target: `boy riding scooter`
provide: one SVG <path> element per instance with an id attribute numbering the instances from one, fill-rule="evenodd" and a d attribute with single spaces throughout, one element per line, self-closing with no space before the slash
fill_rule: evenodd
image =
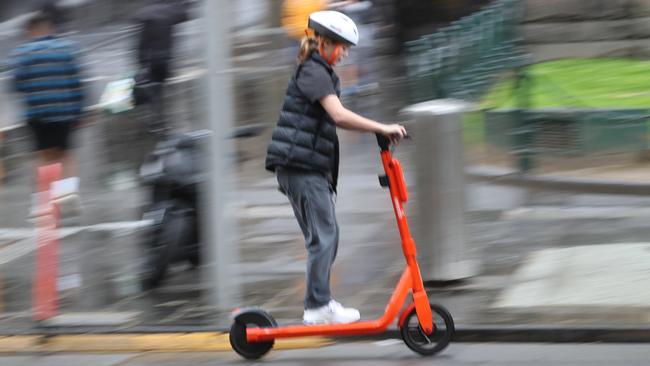
<path id="1" fill-rule="evenodd" d="M 271 349 L 276 338 L 321 335 L 325 336 L 382 333 L 397 315 L 409 292 L 413 293 L 413 303 L 400 315 L 398 324 L 407 347 L 423 355 L 432 355 L 445 348 L 450 341 L 454 326 L 452 317 L 444 308 L 429 303 L 416 259 L 416 248 L 407 224 L 403 206 L 407 199 L 407 191 L 399 161 L 393 158 L 389 146 L 406 137 L 406 130 L 399 124 L 383 124 L 363 117 L 343 107 L 340 101 L 340 81 L 332 67 L 348 55 L 349 48 L 359 41 L 357 28 L 352 20 L 338 11 L 315 12 L 310 16 L 308 25 L 314 32 L 315 37 L 305 37 L 301 43 L 298 66 L 289 84 L 278 123 L 273 133 L 266 160 L 266 168 L 276 173 L 280 189 L 288 197 L 305 238 L 305 245 L 308 251 L 307 268 L 307 284 L 304 304 L 303 325 L 278 327 L 274 319 L 261 309 L 252 308 L 236 310 L 229 340 L 234 350 L 245 358 L 254 359 L 262 356 Z M 356 322 L 361 318 L 358 310 L 344 307 L 331 297 L 329 284 L 331 267 L 336 255 L 339 235 L 334 206 L 334 197 L 337 185 L 339 158 L 337 127 L 364 132 L 373 132 L 377 135 L 386 176 L 382 178 L 382 185 L 389 187 L 402 241 L 402 246 L 407 266 L 382 318 L 377 320 Z M 434 313 L 443 320 L 433 319 Z"/>

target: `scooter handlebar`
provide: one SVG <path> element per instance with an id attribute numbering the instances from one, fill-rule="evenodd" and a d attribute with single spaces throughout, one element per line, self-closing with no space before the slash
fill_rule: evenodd
<path id="1" fill-rule="evenodd" d="M 379 133 L 376 133 L 376 136 L 378 144 L 381 150 L 381 151 L 385 151 L 389 150 L 390 144 L 390 139 L 387 137 Z"/>
<path id="2" fill-rule="evenodd" d="M 376 132 L 376 136 L 379 147 L 380 147 L 381 151 L 385 151 L 389 150 L 391 144 L 391 140 L 383 134 L 377 133 Z M 411 139 L 411 137 L 408 133 L 404 138 L 405 139 Z"/>

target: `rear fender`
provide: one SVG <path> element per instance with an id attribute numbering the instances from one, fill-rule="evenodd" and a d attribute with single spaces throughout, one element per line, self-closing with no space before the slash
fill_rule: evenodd
<path id="1" fill-rule="evenodd" d="M 242 325 L 246 325 L 247 319 L 251 314 L 255 314 L 260 315 L 270 320 L 273 327 L 277 327 L 277 323 L 275 319 L 268 313 L 262 309 L 257 307 L 245 307 L 243 308 L 237 308 L 232 311 L 230 315 L 233 321 Z"/>

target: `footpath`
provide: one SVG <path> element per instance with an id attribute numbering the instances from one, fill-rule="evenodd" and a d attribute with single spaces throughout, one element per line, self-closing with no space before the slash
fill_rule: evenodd
<path id="1" fill-rule="evenodd" d="M 450 309 L 457 325 L 456 341 L 616 341 L 650 341 L 650 292 L 646 289 L 650 250 L 648 221 L 650 198 L 641 196 L 569 193 L 468 180 L 467 257 L 477 262 L 476 276 L 451 283 L 426 282 L 431 300 Z M 137 203 L 127 208 L 135 214 L 143 193 L 134 188 L 103 192 L 100 198 L 85 200 L 87 219 L 61 230 L 63 289 L 61 293 L 61 317 L 45 326 L 31 321 L 31 280 L 35 243 L 32 229 L 0 229 L 0 258 L 2 262 L 2 314 L 0 318 L 0 350 L 7 352 L 42 351 L 80 351 L 212 350 L 227 349 L 228 312 L 215 310 L 204 302 L 199 272 L 179 265 L 161 288 L 144 293 L 137 288 L 137 242 L 145 226 L 136 220 L 100 224 L 110 201 L 132 199 Z M 398 235 L 387 192 L 379 187 L 376 178 L 380 165 L 373 137 L 343 134 L 343 163 L 337 207 L 342 236 L 332 281 L 334 294 L 342 303 L 359 308 L 366 319 L 380 316 L 404 266 Z M 301 235 L 285 198 L 277 192 L 274 177 L 260 173 L 259 162 L 253 160 L 241 166 L 232 202 L 238 222 L 242 306 L 259 306 L 269 311 L 281 324 L 296 323 L 302 314 L 305 256 Z M 27 207 L 24 201 L 8 199 L 19 195 L 16 184 L 3 190 L 2 217 L 22 210 L 4 211 L 9 207 Z M 286 344 L 290 348 L 331 343 L 319 337 Z M 414 169 L 409 163 L 408 145 L 397 153 L 404 163 L 408 181 Z M 394 325 L 384 337 L 399 337 Z M 418 200 L 415 191 L 410 202 Z"/>

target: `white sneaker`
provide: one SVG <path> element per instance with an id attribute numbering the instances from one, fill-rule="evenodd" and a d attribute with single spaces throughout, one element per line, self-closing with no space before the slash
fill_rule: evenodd
<path id="1" fill-rule="evenodd" d="M 79 217 L 82 215 L 83 207 L 79 195 L 75 194 L 69 194 L 51 201 L 45 205 L 41 204 L 42 196 L 46 193 L 37 193 L 32 195 L 32 204 L 28 218 L 28 222 L 35 222 L 39 217 L 53 214 L 53 208 L 52 203 L 56 203 L 59 208 L 59 219 L 66 219 Z"/>
<path id="2" fill-rule="evenodd" d="M 71 177 L 52 182 L 51 187 L 51 200 L 55 201 L 66 198 L 66 196 L 78 194 L 79 181 L 79 177 Z"/>
<path id="3" fill-rule="evenodd" d="M 77 217 L 81 216 L 83 208 L 80 198 L 78 194 L 69 194 L 54 200 L 51 202 L 58 204 L 60 217 L 61 219 L 68 218 Z"/>
<path id="4" fill-rule="evenodd" d="M 330 300 L 328 304 L 316 309 L 305 309 L 303 317 L 303 324 L 318 324 L 341 323 L 350 323 L 358 321 L 360 318 L 360 314 L 358 310 L 353 308 L 345 308 L 339 303 L 334 300 Z"/>
<path id="5" fill-rule="evenodd" d="M 60 217 L 63 218 L 77 217 L 81 215 L 82 207 L 80 198 L 78 193 L 79 191 L 79 177 L 71 177 L 53 182 L 51 186 L 51 201 L 59 205 L 60 213 Z"/>

